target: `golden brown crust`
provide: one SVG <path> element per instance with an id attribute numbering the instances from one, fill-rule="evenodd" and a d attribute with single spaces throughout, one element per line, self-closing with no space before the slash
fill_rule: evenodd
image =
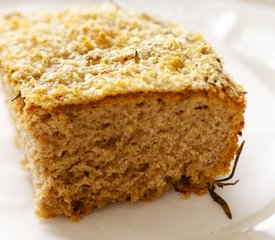
<path id="1" fill-rule="evenodd" d="M 152 92 L 143 93 L 145 92 L 133 92 L 115 95 L 113 96 L 107 96 L 102 99 L 92 102 L 81 104 L 72 104 L 61 106 L 54 107 L 49 111 L 55 112 L 55 111 L 59 112 L 65 109 L 76 109 L 85 108 L 89 106 L 99 107 L 106 103 L 114 101 L 116 99 L 122 98 L 124 102 L 130 99 L 135 99 L 140 97 L 145 98 L 145 97 L 160 96 L 166 95 L 167 96 L 180 96 L 184 99 L 193 98 L 191 97 L 208 96 L 212 100 L 219 102 L 224 102 L 225 106 L 232 107 L 238 109 L 244 113 L 246 106 L 246 100 L 243 92 L 238 99 L 233 99 L 228 97 L 226 98 L 220 98 L 218 93 L 215 88 L 211 88 L 211 89 L 207 91 L 203 90 L 197 90 L 195 91 L 191 89 L 186 89 L 181 92 L 170 91 Z M 27 108 L 24 103 L 24 99 L 20 96 L 20 104 L 24 104 L 20 108 L 24 107 L 26 111 L 31 111 L 34 109 L 41 107 L 33 106 Z"/>
<path id="2" fill-rule="evenodd" d="M 20 93 L 27 107 L 40 106 L 45 109 L 49 109 L 63 105 L 78 104 L 85 104 L 99 100 L 109 96 L 139 92 L 182 92 L 186 90 L 214 92 L 220 98 L 229 98 L 235 101 L 242 101 L 243 89 L 232 81 L 224 70 L 220 59 L 200 34 L 192 33 L 174 24 L 143 14 L 111 6 L 95 6 L 88 9 L 73 9 L 52 13 L 37 13 L 30 16 L 22 14 L 10 15 L 0 21 L 0 50 L 1 73 L 4 80 L 12 89 L 14 96 Z"/>

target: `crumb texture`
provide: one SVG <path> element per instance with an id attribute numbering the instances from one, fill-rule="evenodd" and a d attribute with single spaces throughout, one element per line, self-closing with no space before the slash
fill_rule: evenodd
<path id="1" fill-rule="evenodd" d="M 225 174 L 228 170 L 237 146 L 237 134 L 243 125 L 242 111 L 232 107 L 225 107 L 222 102 L 211 100 L 206 96 L 189 95 L 188 97 L 181 94 L 140 94 L 134 97 L 117 97 L 93 104 L 82 106 L 66 107 L 53 112 L 49 112 L 38 108 L 24 116 L 24 121 L 28 122 L 25 133 L 28 164 L 33 176 L 36 190 L 35 198 L 40 216 L 46 217 L 64 214 L 74 218 L 90 211 L 94 208 L 101 208 L 111 202 L 130 200 L 134 202 L 141 199 L 149 199 L 158 196 L 166 190 L 173 188 L 188 192 L 204 193 L 207 188 L 207 183 L 211 183 L 217 175 Z"/>
<path id="2" fill-rule="evenodd" d="M 5 77 L 4 80 L 11 86 L 14 96 L 20 92 L 27 106 L 40 106 L 44 108 L 51 108 L 62 105 L 71 104 L 82 104 L 101 99 L 107 96 L 135 92 L 183 91 L 184 89 L 189 88 L 201 90 L 215 88 L 221 98 L 226 96 L 238 101 L 243 91 L 241 87 L 232 82 L 224 71 L 220 59 L 200 34 L 192 33 L 176 25 L 145 14 L 140 14 L 131 10 L 121 9 L 111 5 L 103 5 L 85 8 L 66 10 L 53 13 L 36 13 L 29 15 L 17 13 L 8 15 L 0 21 L 0 67 Z"/>

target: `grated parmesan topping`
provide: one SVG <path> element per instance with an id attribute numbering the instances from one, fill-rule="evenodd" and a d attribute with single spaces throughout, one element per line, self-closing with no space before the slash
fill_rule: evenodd
<path id="1" fill-rule="evenodd" d="M 83 104 L 99 100 L 107 96 L 136 92 L 149 92 L 172 91 L 179 92 L 189 88 L 193 90 L 208 90 L 214 87 L 221 98 L 228 97 L 232 99 L 239 99 L 243 93 L 243 89 L 229 79 L 228 75 L 224 71 L 220 59 L 200 34 L 191 33 L 172 23 L 145 14 L 137 13 L 131 10 L 121 9 L 112 5 L 103 5 L 84 8 L 63 10 L 58 12 L 24 14 L 16 13 L 5 16 L 0 22 L 0 72 L 4 81 L 10 85 L 14 94 L 20 93 L 27 107 L 34 106 L 39 106 L 46 109 L 69 104 Z"/>

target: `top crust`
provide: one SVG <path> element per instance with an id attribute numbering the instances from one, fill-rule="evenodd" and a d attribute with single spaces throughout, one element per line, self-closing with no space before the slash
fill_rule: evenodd
<path id="1" fill-rule="evenodd" d="M 10 88 L 11 93 L 15 95 L 20 93 L 26 107 L 36 106 L 47 109 L 73 104 L 85 104 L 97 101 L 105 97 L 140 92 L 182 92 L 186 90 L 212 92 L 219 98 L 226 99 L 242 106 L 244 105 L 244 92 L 242 87 L 234 83 L 224 71 L 221 60 L 200 34 L 191 33 L 172 23 L 129 10 L 119 8 L 113 5 L 102 5 L 86 8 L 63 10 L 58 12 L 25 14 L 16 13 L 5 16 L 0 22 L 0 72 L 4 81 Z"/>

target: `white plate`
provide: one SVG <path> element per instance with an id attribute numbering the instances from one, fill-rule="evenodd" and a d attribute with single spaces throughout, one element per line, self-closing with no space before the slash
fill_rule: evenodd
<path id="1" fill-rule="evenodd" d="M 3 95 L 0 95 L 0 203 L 0 238 L 28 240 L 37 239 L 84 239 L 158 239 L 226 239 L 230 236 L 234 239 L 250 239 L 249 236 L 256 237 L 251 239 L 275 239 L 274 231 L 268 235 L 260 234 L 260 228 L 255 228 L 253 233 L 245 231 L 275 212 L 275 156 L 274 152 L 275 138 L 275 3 L 271 1 L 225 1 L 217 0 L 207 1 L 191 0 L 149 1 L 143 0 L 117 1 L 120 5 L 127 6 L 178 22 L 193 30 L 202 32 L 218 52 L 224 57 L 227 69 L 236 81 L 243 84 L 248 92 L 247 99 L 246 124 L 244 134 L 246 142 L 235 177 L 241 181 L 235 186 L 226 188 L 219 193 L 227 200 L 231 208 L 233 215 L 232 221 L 227 219 L 218 205 L 207 195 L 200 197 L 194 195 L 188 200 L 181 200 L 179 194 L 171 191 L 151 203 L 141 202 L 136 204 L 124 203 L 114 204 L 102 210 L 97 210 L 78 223 L 73 223 L 63 217 L 44 221 L 39 220 L 33 215 L 34 207 L 32 203 L 32 189 L 31 180 L 27 173 L 20 169 L 19 161 L 20 152 L 14 145 L 13 127 L 4 103 Z M 0 11 L 4 13 L 8 9 L 22 9 L 29 10 L 37 8 L 59 7 L 79 4 L 79 2 L 67 1 L 55 3 L 51 1 L 0 1 Z"/>

